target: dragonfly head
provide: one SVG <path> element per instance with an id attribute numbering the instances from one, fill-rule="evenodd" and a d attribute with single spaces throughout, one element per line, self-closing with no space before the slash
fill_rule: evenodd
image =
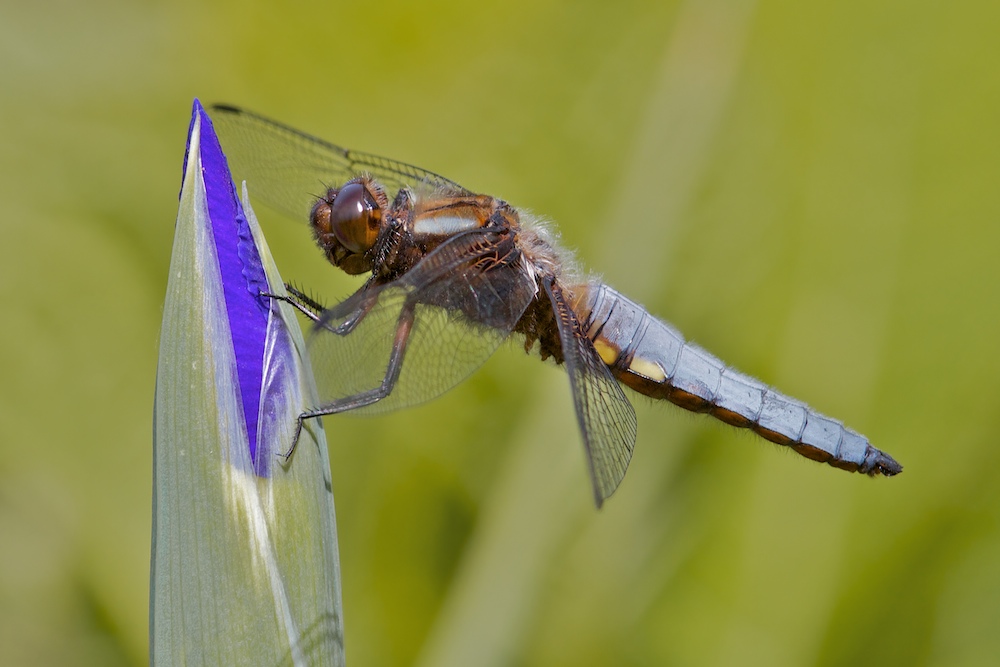
<path id="1" fill-rule="evenodd" d="M 353 276 L 373 269 L 370 255 L 380 232 L 384 211 L 389 204 L 383 190 L 368 178 L 363 177 L 350 181 L 339 189 L 331 188 L 324 197 L 318 199 L 311 212 L 310 220 L 316 240 L 330 262 Z"/>

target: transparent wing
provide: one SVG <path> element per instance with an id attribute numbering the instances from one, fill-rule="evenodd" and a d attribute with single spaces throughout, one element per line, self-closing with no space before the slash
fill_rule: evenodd
<path id="1" fill-rule="evenodd" d="M 632 455 L 636 434 L 636 415 L 620 385 L 600 357 L 589 338 L 583 334 L 576 318 L 566 302 L 559 285 L 550 280 L 545 282 L 545 288 L 553 307 L 559 331 L 564 361 L 569 377 L 578 421 L 583 437 L 593 484 L 596 503 L 598 507 L 615 491 L 624 476 Z"/>
<path id="2" fill-rule="evenodd" d="M 212 105 L 211 116 L 236 179 L 248 181 L 250 194 L 297 220 L 307 220 L 312 206 L 328 187 L 337 187 L 362 173 L 369 173 L 386 188 L 390 201 L 398 189 L 405 187 L 441 189 L 459 194 L 468 194 L 467 190 L 450 180 L 427 170 L 383 157 L 346 149 L 245 110 L 226 105 Z"/>
<path id="3" fill-rule="evenodd" d="M 408 336 L 401 373 L 390 394 L 378 402 L 353 411 L 369 415 L 429 401 L 459 383 L 489 358 L 510 333 L 535 295 L 535 284 L 518 261 L 500 262 L 494 261 L 504 244 L 480 232 L 458 236 L 435 250 L 399 280 L 385 285 L 370 285 L 323 314 L 310 339 L 310 352 L 324 405 L 378 387 L 384 379 L 394 345 L 399 345 L 400 318 L 405 306 L 415 306 L 415 317 Z"/>

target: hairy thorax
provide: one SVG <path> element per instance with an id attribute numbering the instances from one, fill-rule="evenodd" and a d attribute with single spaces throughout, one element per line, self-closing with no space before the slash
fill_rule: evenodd
<path id="1" fill-rule="evenodd" d="M 525 337 L 525 351 L 530 353 L 537 341 L 539 354 L 543 360 L 551 358 L 561 365 L 564 360 L 558 328 L 553 307 L 545 291 L 541 286 L 541 280 L 551 277 L 559 284 L 571 303 L 577 300 L 573 290 L 584 289 L 570 253 L 560 247 L 557 240 L 545 224 L 520 211 L 519 219 L 518 245 L 521 250 L 523 260 L 534 277 L 537 287 L 535 297 L 514 329 Z"/>

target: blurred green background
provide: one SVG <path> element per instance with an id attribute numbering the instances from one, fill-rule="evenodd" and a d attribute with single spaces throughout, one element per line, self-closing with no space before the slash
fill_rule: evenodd
<path id="1" fill-rule="evenodd" d="M 900 478 L 872 480 L 819 465 L 712 420 L 638 398 L 639 437 L 632 466 L 615 498 L 595 513 L 565 375 L 510 345 L 461 387 L 430 405 L 381 418 L 327 418 L 339 522 L 348 662 L 354 665 L 985 665 L 1000 662 L 1000 351 L 1000 4 L 993 2 L 814 2 L 774 1 L 421 3 L 95 2 L 6 3 L 0 10 L 0 268 L 3 314 L 0 330 L 0 663 L 15 665 L 114 665 L 146 662 L 151 487 L 151 417 L 159 324 L 192 97 L 241 104 L 340 143 L 416 163 L 551 218 L 585 264 L 723 359 L 856 428 L 907 466 Z M 357 285 L 325 265 L 302 226 L 259 211 L 283 276 L 336 299 Z"/>

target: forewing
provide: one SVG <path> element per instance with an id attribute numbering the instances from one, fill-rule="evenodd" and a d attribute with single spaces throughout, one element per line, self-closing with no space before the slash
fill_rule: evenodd
<path id="1" fill-rule="evenodd" d="M 559 285 L 547 280 L 545 288 L 553 307 L 557 322 L 565 366 L 569 376 L 578 421 L 586 449 L 597 507 L 615 491 L 624 476 L 632 455 L 636 434 L 636 415 L 620 385 L 603 362 L 589 338 L 583 335 L 575 315 L 566 302 Z"/>
<path id="2" fill-rule="evenodd" d="M 487 360 L 511 332 L 535 294 L 535 283 L 519 263 L 483 264 L 483 258 L 494 247 L 487 235 L 479 233 L 460 236 L 439 247 L 399 280 L 384 286 L 372 286 L 324 314 L 310 339 L 310 352 L 324 404 L 378 387 L 384 379 L 396 333 L 400 314 L 407 302 L 416 304 L 416 316 L 407 344 L 400 377 L 391 393 L 383 400 L 355 412 L 370 414 L 388 411 L 428 401 L 458 384 Z M 343 336 L 335 331 L 360 310 L 367 299 L 375 299 L 369 310 L 351 332 Z"/>
<path id="3" fill-rule="evenodd" d="M 464 194 L 469 192 L 452 181 L 427 170 L 390 159 L 344 148 L 245 110 L 225 105 L 213 105 L 211 114 L 214 125 L 219 134 L 233 173 L 239 178 L 247 180 L 251 195 L 297 220 L 306 221 L 316 199 L 330 187 L 338 187 L 363 173 L 369 173 L 386 188 L 390 200 L 401 187 L 426 188 Z"/>

